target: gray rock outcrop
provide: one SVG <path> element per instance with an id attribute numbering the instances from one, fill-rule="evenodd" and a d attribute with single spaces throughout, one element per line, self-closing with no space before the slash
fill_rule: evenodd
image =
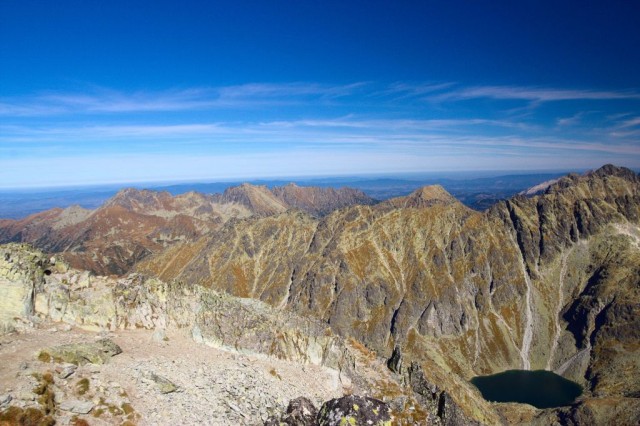
<path id="1" fill-rule="evenodd" d="M 42 349 L 38 355 L 38 359 L 42 361 L 54 360 L 56 362 L 63 362 L 78 365 L 83 365 L 88 363 L 95 364 L 105 364 L 114 356 L 122 353 L 122 349 L 110 339 L 101 339 L 94 342 L 88 342 L 68 344 Z"/>

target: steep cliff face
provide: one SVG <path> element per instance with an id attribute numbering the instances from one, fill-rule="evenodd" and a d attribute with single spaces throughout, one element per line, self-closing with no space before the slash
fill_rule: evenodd
<path id="1" fill-rule="evenodd" d="M 48 262 L 41 253 L 27 245 L 16 245 L 15 248 L 0 246 L 0 335 L 15 329 L 15 318 L 23 318 L 27 321 L 35 312 L 35 296 L 36 288 L 42 283 L 45 269 L 50 272 Z"/>
<path id="2" fill-rule="evenodd" d="M 389 355 L 394 347 L 407 339 L 410 331 L 429 338 L 479 336 L 472 349 L 491 345 L 497 337 L 500 341 L 499 350 L 493 357 L 477 360 L 486 364 L 485 369 L 490 372 L 499 366 L 519 367 L 523 330 L 518 325 L 526 321 L 522 316 L 527 285 L 521 270 L 512 268 L 520 261 L 517 246 L 511 243 L 506 229 L 494 225 L 489 218 L 455 202 L 450 204 L 435 203 L 429 208 L 390 209 L 360 206 L 339 211 L 320 221 L 300 214 L 286 214 L 265 219 L 236 221 L 211 237 L 209 244 L 195 256 L 177 277 L 180 281 L 199 283 L 243 297 L 257 298 L 276 306 L 289 306 L 301 313 L 321 318 L 339 332 L 365 342 L 380 353 Z"/>
<path id="3" fill-rule="evenodd" d="M 252 297 L 323 320 L 342 336 L 352 336 L 388 358 L 397 346 L 404 357 L 432 366 L 431 371 L 455 372 L 462 382 L 444 379 L 452 396 L 463 400 L 473 393 L 463 379 L 513 368 L 554 370 L 585 385 L 587 398 L 636 398 L 639 388 L 624 372 L 637 371 L 638 314 L 640 277 L 638 273 L 640 198 L 639 179 L 635 173 L 609 165 L 585 176 L 567 176 L 549 187 L 544 194 L 531 198 L 518 197 L 499 204 L 484 214 L 471 211 L 440 192 L 427 189 L 401 200 L 372 207 L 360 206 L 340 210 L 320 220 L 301 215 L 283 214 L 264 219 L 237 220 L 221 229 L 175 276 L 182 281 L 199 283 L 244 297 Z"/>
<path id="4" fill-rule="evenodd" d="M 638 223 L 640 210 L 638 187 L 640 183 L 640 177 L 630 170 L 608 165 L 584 176 L 570 175 L 550 186 L 543 195 L 527 198 L 520 196 L 498 204 L 490 210 L 490 215 L 500 217 L 506 225 L 514 230 L 529 273 L 535 276 L 541 264 L 548 263 L 560 253 L 563 249 L 580 240 L 584 240 L 597 233 L 610 223 Z"/>

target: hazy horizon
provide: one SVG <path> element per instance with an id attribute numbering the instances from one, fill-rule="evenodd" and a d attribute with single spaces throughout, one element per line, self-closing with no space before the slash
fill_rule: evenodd
<path id="1" fill-rule="evenodd" d="M 361 174 L 289 176 L 222 178 L 216 178 L 196 180 L 189 179 L 179 180 L 137 181 L 105 182 L 100 183 L 42 186 L 22 186 L 12 187 L 0 186 L 0 192 L 17 192 L 24 191 L 28 192 L 47 191 L 71 191 L 80 189 L 125 188 L 129 186 L 141 188 L 146 186 L 150 189 L 169 186 L 194 185 L 252 183 L 262 184 L 286 182 L 293 183 L 308 183 L 319 182 L 327 185 L 332 181 L 343 183 L 373 180 L 395 179 L 418 182 L 427 179 L 460 180 L 468 180 L 516 176 L 533 176 L 543 174 L 556 174 L 583 173 L 600 167 L 586 169 L 551 169 L 529 170 L 473 170 L 457 171 L 398 173 L 374 174 Z M 634 172 L 639 173 L 640 169 L 631 168 Z"/>

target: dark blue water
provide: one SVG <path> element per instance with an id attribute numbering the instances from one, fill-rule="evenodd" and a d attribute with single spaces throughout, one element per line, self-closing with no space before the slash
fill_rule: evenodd
<path id="1" fill-rule="evenodd" d="M 471 381 L 480 391 L 486 400 L 497 402 L 513 402 L 526 403 L 539 408 L 549 408 L 570 405 L 582 392 L 581 386 L 552 372 L 543 370 L 530 371 L 520 370 L 509 370 L 502 373 L 488 376 L 481 376 L 475 377 Z"/>

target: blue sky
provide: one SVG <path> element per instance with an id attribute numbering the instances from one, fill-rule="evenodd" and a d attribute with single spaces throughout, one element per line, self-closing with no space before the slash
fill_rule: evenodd
<path id="1" fill-rule="evenodd" d="M 640 3 L 636 1 L 501 1 L 488 2 L 466 1 L 212 1 L 6 1 L 0 1 L 0 187 L 47 186 L 89 183 L 136 182 L 481 170 L 565 170 L 597 167 L 607 162 L 640 168 Z"/>

